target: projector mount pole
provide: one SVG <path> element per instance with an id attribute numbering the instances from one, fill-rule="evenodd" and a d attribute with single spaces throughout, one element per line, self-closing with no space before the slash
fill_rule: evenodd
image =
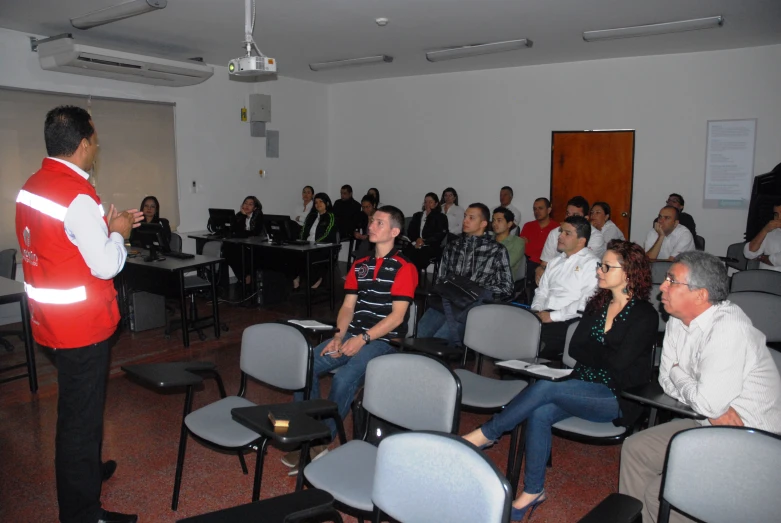
<path id="1" fill-rule="evenodd" d="M 255 21 L 255 0 L 245 0 L 245 38 L 244 42 L 247 54 L 247 58 L 251 56 L 252 47 L 254 47 L 259 56 L 264 56 L 255 42 L 253 36 Z"/>

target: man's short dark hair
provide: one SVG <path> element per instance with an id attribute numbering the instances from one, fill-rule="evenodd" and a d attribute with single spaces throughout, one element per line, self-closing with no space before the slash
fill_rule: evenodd
<path id="1" fill-rule="evenodd" d="M 384 205 L 376 210 L 386 213 L 390 216 L 390 222 L 392 228 L 397 228 L 401 231 L 403 231 L 404 224 L 405 218 L 403 212 L 395 206 L 388 205 Z"/>
<path id="2" fill-rule="evenodd" d="M 514 224 L 515 217 L 514 213 L 510 210 L 504 207 L 500 206 L 501 207 L 498 207 L 493 210 L 493 214 L 501 213 L 504 217 L 507 222 L 513 222 Z"/>
<path id="3" fill-rule="evenodd" d="M 576 196 L 567 201 L 567 206 L 574 206 L 579 208 L 583 211 L 583 216 L 588 216 L 590 209 L 589 203 L 584 197 L 580 196 Z"/>
<path id="4" fill-rule="evenodd" d="M 667 209 L 671 209 L 674 213 L 676 222 L 680 220 L 680 210 L 677 208 L 673 206 L 668 205 L 664 207 L 663 206 L 662 210 Z"/>
<path id="5" fill-rule="evenodd" d="M 508 190 L 514 197 L 514 192 L 512 188 L 509 186 L 504 186 L 500 189 L 500 193 L 503 190 Z"/>
<path id="6" fill-rule="evenodd" d="M 83 139 L 90 140 L 95 131 L 91 121 L 91 117 L 87 111 L 82 108 L 74 106 L 59 106 L 49 111 L 46 116 L 44 134 L 47 155 L 51 157 L 64 156 L 71 156 L 76 152 Z"/>
<path id="7" fill-rule="evenodd" d="M 682 207 L 685 207 L 685 202 L 683 197 L 679 194 L 675 193 L 671 193 L 668 197 L 668 199 L 671 198 L 676 198 Z"/>
<path id="8" fill-rule="evenodd" d="M 584 217 L 575 215 L 566 218 L 563 222 L 570 224 L 575 228 L 576 232 L 578 238 L 585 238 L 587 245 L 589 241 L 591 234 L 591 226 L 588 220 Z"/>
<path id="9" fill-rule="evenodd" d="M 491 223 L 491 216 L 489 208 L 485 204 L 477 202 L 478 203 L 473 203 L 468 206 L 468 208 L 475 208 L 480 210 L 483 218 L 486 222 Z"/>
<path id="10" fill-rule="evenodd" d="M 351 195 L 353 193 L 353 189 L 351 185 L 347 184 L 344 185 L 340 188 L 344 190 L 348 190 Z"/>
<path id="11" fill-rule="evenodd" d="M 611 215 L 611 208 L 609 204 L 605 202 L 599 201 L 593 203 L 592 208 L 596 207 L 600 207 L 606 215 Z"/>
<path id="12" fill-rule="evenodd" d="M 543 201 L 548 209 L 549 208 L 551 207 L 551 203 L 549 199 L 545 197 L 539 197 L 541 198 L 537 198 L 533 201 L 536 203 L 538 201 Z"/>

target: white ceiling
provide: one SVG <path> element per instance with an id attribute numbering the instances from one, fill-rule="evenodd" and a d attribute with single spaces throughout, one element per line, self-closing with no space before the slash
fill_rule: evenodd
<path id="1" fill-rule="evenodd" d="M 645 55 L 689 52 L 777 44 L 781 43 L 781 0 L 258 0 L 254 38 L 264 54 L 276 58 L 280 75 L 327 83 L 345 82 L 378 78 Z M 166 9 L 84 31 L 71 27 L 69 18 L 119 3 L 123 0 L 0 0 L 0 27 L 49 36 L 69 31 L 81 43 L 173 58 L 203 57 L 209 63 L 222 65 L 243 54 L 244 0 L 169 0 Z M 726 23 L 721 28 L 668 35 L 590 43 L 582 41 L 582 31 L 705 17 L 723 14 Z M 494 55 L 433 63 L 426 62 L 425 50 L 520 38 L 533 39 L 534 48 Z M 310 72 L 308 63 L 384 54 L 395 57 L 393 64 L 382 64 L 322 72 Z M 373 20 L 386 16 L 390 21 L 386 27 L 378 27 Z"/>

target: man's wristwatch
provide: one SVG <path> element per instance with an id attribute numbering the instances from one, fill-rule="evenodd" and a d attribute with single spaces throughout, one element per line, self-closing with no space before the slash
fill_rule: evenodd
<path id="1" fill-rule="evenodd" d="M 363 332 L 361 336 L 364 342 L 367 344 L 371 342 L 371 336 L 367 333 L 369 332 Z"/>

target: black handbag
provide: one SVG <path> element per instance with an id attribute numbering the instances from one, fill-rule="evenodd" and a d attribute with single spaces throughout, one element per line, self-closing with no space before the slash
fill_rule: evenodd
<path id="1" fill-rule="evenodd" d="M 468 308 L 474 303 L 484 297 L 487 291 L 478 284 L 467 277 L 455 275 L 451 277 L 442 279 L 433 286 L 430 293 L 439 297 L 441 300 L 432 300 L 431 306 L 435 308 L 442 305 L 435 302 L 447 299 L 455 309 L 462 311 Z"/>

